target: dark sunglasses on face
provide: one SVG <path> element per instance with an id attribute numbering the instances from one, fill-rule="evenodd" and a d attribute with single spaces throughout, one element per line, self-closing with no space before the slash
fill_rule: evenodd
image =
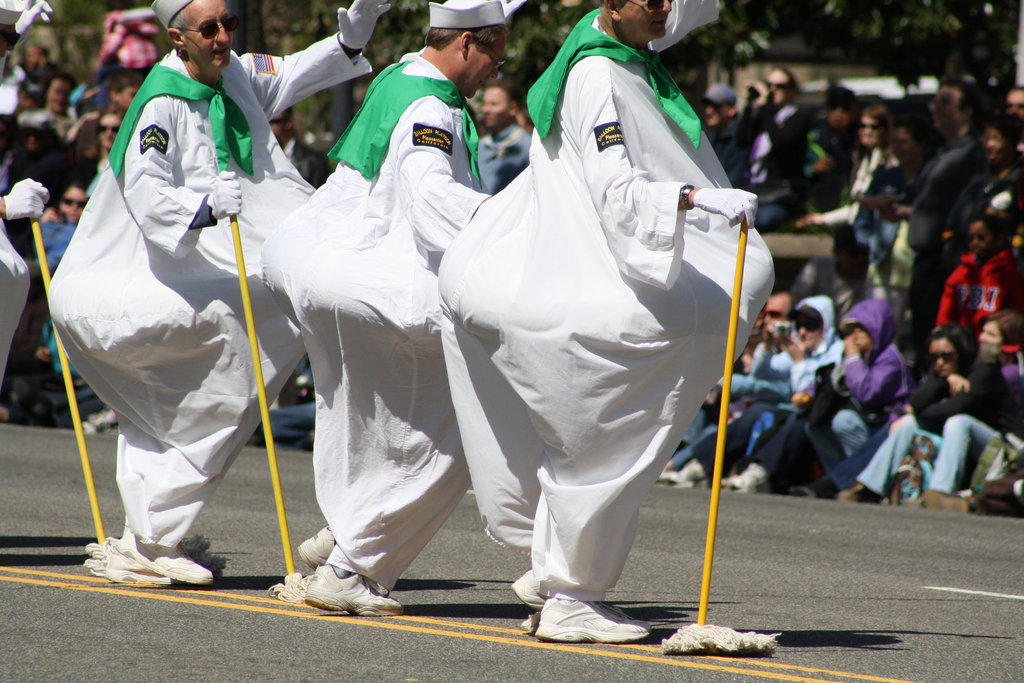
<path id="1" fill-rule="evenodd" d="M 928 354 L 929 363 L 933 364 L 941 360 L 947 363 L 957 360 L 958 356 L 955 351 L 944 351 L 946 352 L 932 353 Z"/>
<path id="2" fill-rule="evenodd" d="M 878 123 L 867 123 L 863 122 L 859 124 L 859 128 L 863 129 L 880 130 L 882 129 L 882 125 Z"/>
<path id="3" fill-rule="evenodd" d="M 119 130 L 119 126 L 115 126 L 99 125 L 99 132 L 110 132 L 117 133 Z"/>
<path id="4" fill-rule="evenodd" d="M 209 20 L 202 23 L 195 29 L 181 29 L 190 32 L 197 32 L 205 39 L 209 40 L 217 36 L 221 26 L 227 33 L 231 33 L 238 28 L 240 21 L 238 16 L 231 15 L 218 21 L 214 20 Z"/>
<path id="5" fill-rule="evenodd" d="M 64 204 L 77 207 L 82 208 L 86 206 L 87 200 L 79 200 L 67 198 L 62 198 L 61 202 Z"/>
<path id="6" fill-rule="evenodd" d="M 823 327 L 823 322 L 813 318 L 807 318 L 799 317 L 794 322 L 794 327 L 798 329 L 803 328 L 809 332 L 815 332 L 821 330 Z"/>

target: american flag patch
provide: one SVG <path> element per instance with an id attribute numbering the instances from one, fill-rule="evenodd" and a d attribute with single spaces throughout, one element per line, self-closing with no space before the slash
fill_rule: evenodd
<path id="1" fill-rule="evenodd" d="M 273 56 L 264 54 L 252 54 L 253 63 L 256 73 L 276 74 Z"/>

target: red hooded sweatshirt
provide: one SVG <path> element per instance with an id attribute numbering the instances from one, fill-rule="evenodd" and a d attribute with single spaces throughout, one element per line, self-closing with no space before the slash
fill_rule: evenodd
<path id="1" fill-rule="evenodd" d="M 946 280 L 938 314 L 935 324 L 959 323 L 977 332 L 981 329 L 981 320 L 995 311 L 1005 308 L 1013 308 L 1024 313 L 1024 276 L 1018 271 L 1015 258 L 1009 247 L 998 252 L 979 267 L 974 253 L 970 252 L 962 256 L 962 263 Z"/>

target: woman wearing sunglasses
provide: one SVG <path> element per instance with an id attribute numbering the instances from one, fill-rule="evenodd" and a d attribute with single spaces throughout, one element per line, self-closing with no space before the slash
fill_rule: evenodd
<path id="1" fill-rule="evenodd" d="M 257 272 L 262 243 L 292 210 L 303 204 L 313 191 L 285 157 L 268 123 L 275 113 L 322 89 L 371 71 L 361 52 L 386 5 L 378 0 L 356 0 L 348 10 L 339 10 L 339 32 L 287 57 L 232 53 L 230 39 L 240 20 L 228 12 L 224 0 L 156 0 L 152 6 L 175 48 L 150 73 L 122 121 L 105 170 L 51 285 L 51 311 L 75 368 L 117 414 L 120 430 L 117 478 L 127 518 L 123 538 L 109 538 L 89 562 L 94 573 L 116 582 L 210 584 L 214 575 L 186 556 L 179 546 L 193 522 L 260 421 L 229 217 L 237 215 L 248 270 Z M 252 277 L 250 287 L 269 393 L 272 401 L 302 355 L 300 339 L 258 278 Z"/>

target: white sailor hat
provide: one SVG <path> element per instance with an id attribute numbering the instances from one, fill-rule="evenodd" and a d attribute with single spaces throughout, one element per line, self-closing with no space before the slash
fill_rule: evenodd
<path id="1" fill-rule="evenodd" d="M 193 1 L 191 0 L 154 0 L 151 6 L 158 19 L 165 27 L 169 27 L 174 18 L 188 5 Z"/>
<path id="2" fill-rule="evenodd" d="M 0 0 L 0 24 L 7 25 L 14 25 L 20 17 L 27 4 L 27 0 Z"/>
<path id="3" fill-rule="evenodd" d="M 507 24 L 508 17 L 526 2 L 523 0 L 448 0 L 442 4 L 433 2 L 429 3 L 430 11 L 430 27 L 435 28 L 468 29 Z"/>

